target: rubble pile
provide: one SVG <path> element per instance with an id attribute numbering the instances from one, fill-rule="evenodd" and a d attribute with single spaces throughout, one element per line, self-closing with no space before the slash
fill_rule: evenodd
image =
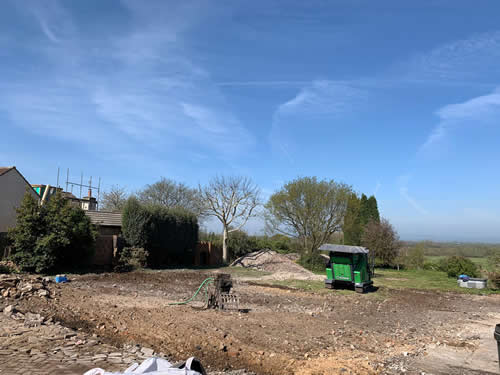
<path id="1" fill-rule="evenodd" d="M 272 250 L 265 249 L 244 255 L 233 262 L 230 266 L 235 267 L 242 267 L 271 273 L 272 274 L 261 278 L 261 279 L 284 280 L 290 279 L 303 280 L 317 280 L 322 281 L 325 277 L 317 275 L 301 266 L 288 256 Z"/>
<path id="2" fill-rule="evenodd" d="M 54 293 L 47 287 L 52 281 L 49 277 L 34 276 L 0 275 L 0 299 L 20 299 L 34 296 L 44 298 L 50 298 L 54 296 Z"/>

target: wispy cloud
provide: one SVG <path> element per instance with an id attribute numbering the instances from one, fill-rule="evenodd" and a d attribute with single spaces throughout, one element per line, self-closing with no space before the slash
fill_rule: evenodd
<path id="1" fill-rule="evenodd" d="M 420 82 L 431 82 L 434 84 L 441 82 L 458 83 L 456 82 L 467 83 L 488 83 L 492 82 L 492 78 L 496 79 L 500 78 L 500 31 L 493 31 L 473 35 L 467 38 L 450 42 L 437 47 L 430 51 L 421 53 L 415 56 L 408 62 L 403 63 L 399 68 L 400 78 L 407 81 Z"/>
<path id="2" fill-rule="evenodd" d="M 486 123 L 497 120 L 500 113 L 500 89 L 497 89 L 490 94 L 477 97 L 461 103 L 446 105 L 437 111 L 437 115 L 440 119 L 438 123 L 432 130 L 424 144 L 419 148 L 419 154 L 424 154 L 438 145 L 448 137 L 456 127 L 475 127 L 477 128 Z"/>
<path id="3" fill-rule="evenodd" d="M 43 39 L 33 36 L 31 53 L 37 61 L 38 73 L 31 78 L 19 73 L 0 83 L 0 109 L 5 111 L 16 125 L 47 137 L 69 140 L 101 148 L 111 139 L 129 146 L 129 153 L 147 146 L 150 152 L 163 154 L 182 147 L 226 158 L 230 152 L 232 158 L 253 147 L 254 137 L 230 110 L 223 94 L 203 67 L 194 62 L 186 45 L 186 32 L 195 25 L 202 9 L 194 10 L 190 2 L 174 5 L 158 1 L 145 4 L 135 1 L 123 1 L 124 14 L 130 18 L 128 24 L 110 24 L 105 34 L 97 34 L 89 24 L 80 24 L 77 18 L 56 0 L 42 3 L 34 2 L 20 9 L 33 17 L 38 24 Z M 18 48 L 14 36 L 7 46 L 14 51 Z M 81 136 L 90 132 L 92 136 Z"/>
<path id="4" fill-rule="evenodd" d="M 266 87 L 302 87 L 309 84 L 311 81 L 295 80 L 276 80 L 258 81 L 254 80 L 252 81 L 230 81 L 216 82 L 216 86 L 227 87 L 247 86 Z"/>
<path id="5" fill-rule="evenodd" d="M 353 101 L 358 100 L 363 96 L 363 92 L 359 89 L 347 85 L 343 82 L 330 81 L 326 80 L 316 80 L 301 89 L 295 97 L 279 106 L 276 112 L 276 116 L 289 115 L 298 113 L 302 114 L 329 115 L 339 114 L 353 107 Z"/>
<path id="6" fill-rule="evenodd" d="M 407 185 L 408 185 L 411 179 L 411 174 L 406 174 L 399 176 L 398 180 L 400 196 L 412 207 L 419 213 L 422 215 L 428 215 L 429 213 L 414 197 L 410 195 L 409 190 Z"/>
<path id="7" fill-rule="evenodd" d="M 317 80 L 309 83 L 300 89 L 294 97 L 278 106 L 273 114 L 272 125 L 269 135 L 269 139 L 272 146 L 276 151 L 282 154 L 292 163 L 294 162 L 292 155 L 295 150 L 297 142 L 301 142 L 300 134 L 305 131 L 310 134 L 316 123 L 323 124 L 319 119 L 334 119 L 339 116 L 347 113 L 355 108 L 366 97 L 366 91 L 352 86 L 345 82 L 322 80 Z"/>

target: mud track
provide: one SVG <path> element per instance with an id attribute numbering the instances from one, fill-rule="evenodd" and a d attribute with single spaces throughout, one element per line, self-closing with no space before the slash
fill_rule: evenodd
<path id="1" fill-rule="evenodd" d="M 500 299 L 496 296 L 486 297 L 380 289 L 375 293 L 362 295 L 353 293 L 314 293 L 286 288 L 274 288 L 241 281 L 236 281 L 235 290 L 240 296 L 242 307 L 248 312 L 201 310 L 186 306 L 169 306 L 168 302 L 179 301 L 191 296 L 203 279 L 213 275 L 209 272 L 186 270 L 136 272 L 125 274 L 109 274 L 72 276 L 72 283 L 54 286 L 57 298 L 48 300 L 36 298 L 20 301 L 19 305 L 27 311 L 35 311 L 48 317 L 54 317 L 70 327 L 98 335 L 103 340 L 115 345 L 134 343 L 153 348 L 174 360 L 180 360 L 192 355 L 199 357 L 208 369 L 247 369 L 260 374 L 317 374 L 356 373 L 361 374 L 400 373 L 401 369 L 412 371 L 412 363 L 424 356 L 426 347 L 439 344 L 456 337 L 455 331 L 469 322 L 472 317 L 480 321 L 489 312 L 500 313 Z"/>

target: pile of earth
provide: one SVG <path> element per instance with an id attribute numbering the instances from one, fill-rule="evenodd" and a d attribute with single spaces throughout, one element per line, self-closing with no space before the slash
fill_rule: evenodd
<path id="1" fill-rule="evenodd" d="M 263 279 L 284 280 L 292 279 L 303 280 L 323 280 L 324 276 L 317 275 L 299 265 L 285 255 L 272 250 L 266 249 L 247 254 L 235 260 L 230 266 L 235 267 L 242 267 L 271 273 L 271 275 L 262 277 Z"/>

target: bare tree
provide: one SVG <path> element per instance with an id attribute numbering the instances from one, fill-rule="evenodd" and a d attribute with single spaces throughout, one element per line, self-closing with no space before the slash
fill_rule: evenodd
<path id="1" fill-rule="evenodd" d="M 317 250 L 319 246 L 327 241 L 337 232 L 341 230 L 348 202 L 352 189 L 347 185 L 333 181 L 318 181 L 316 177 L 304 177 L 288 182 L 277 192 L 272 195 L 266 205 L 266 225 L 270 231 L 279 233 L 297 238 L 301 243 L 303 250 L 312 253 Z"/>
<path id="2" fill-rule="evenodd" d="M 184 184 L 162 177 L 160 180 L 153 184 L 147 186 L 142 190 L 137 193 L 138 198 L 142 203 L 160 205 L 170 208 L 176 207 L 185 209 L 193 213 L 199 217 L 203 215 L 203 209 L 200 203 L 199 195 L 197 190 L 191 188 Z"/>
<path id="3" fill-rule="evenodd" d="M 114 184 L 109 191 L 103 193 L 101 201 L 101 208 L 106 211 L 119 212 L 122 210 L 125 203 L 128 197 L 128 195 L 125 189 Z"/>
<path id="4" fill-rule="evenodd" d="M 260 190 L 249 178 L 232 176 L 230 177 L 216 176 L 204 187 L 199 186 L 199 193 L 205 208 L 207 215 L 216 217 L 223 224 L 223 261 L 227 263 L 228 259 L 227 241 L 229 233 L 240 229 L 246 224 L 250 217 L 254 216 L 255 210 L 260 203 Z"/>

